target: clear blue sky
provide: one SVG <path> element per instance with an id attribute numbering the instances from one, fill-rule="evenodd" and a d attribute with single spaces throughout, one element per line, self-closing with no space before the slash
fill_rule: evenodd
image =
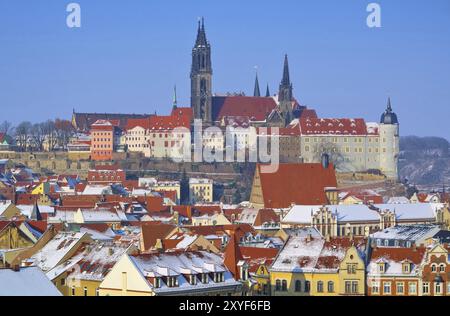
<path id="1" fill-rule="evenodd" d="M 399 117 L 402 135 L 432 135 L 450 138 L 450 0 L 389 0 L 376 1 L 382 6 L 382 29 L 369 29 L 366 25 L 366 5 L 373 1 L 357 0 L 316 0 L 312 1 L 286 0 L 228 0 L 224 1 L 168 0 L 79 0 L 82 10 L 82 29 L 69 29 L 66 25 L 66 5 L 72 1 L 58 0 L 0 0 L 0 120 L 7 119 L 15 123 L 24 120 L 36 121 L 59 117 L 70 118 L 73 108 L 79 111 L 151 113 L 167 113 L 171 106 L 173 84 L 177 85 L 180 105 L 189 106 L 189 84 L 190 56 L 196 33 L 197 18 L 204 15 L 208 37 L 213 51 L 213 92 L 243 91 L 250 95 L 253 90 L 254 66 L 258 65 L 261 86 L 269 83 L 273 94 L 281 79 L 283 55 L 288 52 L 295 95 L 301 103 L 315 108 L 322 117 L 362 117 L 369 121 L 377 121 L 385 107 L 387 96 L 391 94 L 393 106 Z"/>

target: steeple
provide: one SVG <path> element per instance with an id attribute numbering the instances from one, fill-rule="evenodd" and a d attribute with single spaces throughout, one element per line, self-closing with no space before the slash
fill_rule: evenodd
<path id="1" fill-rule="evenodd" d="M 392 112 L 391 100 L 389 96 L 388 98 L 387 107 L 387 111 Z"/>
<path id="2" fill-rule="evenodd" d="M 204 19 L 202 16 L 201 21 L 201 23 L 199 19 L 198 24 L 198 26 L 197 37 L 195 46 L 207 46 L 207 42 L 205 29 L 204 24 Z"/>
<path id="3" fill-rule="evenodd" d="M 278 96 L 279 102 L 288 102 L 292 101 L 293 97 L 292 89 L 293 91 L 292 85 L 290 81 L 289 69 L 288 58 L 287 54 L 286 54 L 284 59 L 283 74 L 281 82 L 279 88 L 279 94 Z"/>
<path id="4" fill-rule="evenodd" d="M 289 67 L 288 60 L 288 56 L 289 55 L 285 54 L 284 64 L 283 71 L 283 77 L 281 83 L 282 85 L 286 85 L 286 86 L 290 85 Z"/>
<path id="5" fill-rule="evenodd" d="M 191 78 L 191 106 L 193 110 L 195 119 L 201 119 L 206 123 L 212 123 L 212 76 L 211 53 L 211 48 L 209 42 L 207 41 L 203 17 L 198 23 L 198 28 L 196 41 L 192 51 L 192 62 L 190 78 Z"/>
<path id="6" fill-rule="evenodd" d="M 380 120 L 380 123 L 385 124 L 398 124 L 398 118 L 396 114 L 396 113 L 393 112 L 391 104 L 391 100 L 389 96 L 387 103 L 387 106 L 385 111 L 383 113 Z"/>
<path id="7" fill-rule="evenodd" d="M 258 73 L 256 72 L 255 82 L 254 91 L 254 97 L 259 97 L 261 96 L 260 91 L 259 83 L 258 78 Z"/>
<path id="8" fill-rule="evenodd" d="M 282 113 L 286 126 L 290 124 L 293 117 L 292 100 L 293 102 L 293 89 L 292 84 L 290 81 L 289 69 L 288 58 L 287 53 L 284 59 L 283 74 L 281 82 L 279 88 L 278 96 L 279 108 Z"/>
<path id="9" fill-rule="evenodd" d="M 174 87 L 173 103 L 173 108 L 176 109 L 177 107 L 177 99 L 176 84 Z"/>
<path id="10" fill-rule="evenodd" d="M 267 82 L 266 92 L 266 96 L 265 94 L 266 97 L 270 97 L 269 84 Z"/>

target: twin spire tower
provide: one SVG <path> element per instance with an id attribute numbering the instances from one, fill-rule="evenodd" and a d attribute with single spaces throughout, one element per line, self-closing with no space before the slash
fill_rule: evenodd
<path id="1" fill-rule="evenodd" d="M 211 46 L 207 39 L 203 17 L 198 23 L 197 38 L 194 46 L 192 50 L 192 63 L 190 76 L 191 80 L 191 106 L 193 109 L 195 119 L 202 119 L 205 124 L 212 124 L 214 119 L 212 108 L 213 103 L 212 88 L 212 79 Z M 282 80 L 279 87 L 278 99 L 280 112 L 288 125 L 293 118 L 292 112 L 293 90 L 292 84 L 290 81 L 288 59 L 287 54 L 285 56 Z M 254 93 L 254 97 L 261 97 L 258 79 L 256 74 Z M 266 93 L 266 97 L 270 97 L 269 87 L 267 85 Z"/>

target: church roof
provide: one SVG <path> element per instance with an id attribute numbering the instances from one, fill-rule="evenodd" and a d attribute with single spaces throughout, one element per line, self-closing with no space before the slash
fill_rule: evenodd
<path id="1" fill-rule="evenodd" d="M 327 200 L 325 188 L 338 186 L 333 165 L 331 163 L 328 168 L 323 168 L 322 164 L 318 163 L 308 163 L 300 164 L 290 163 L 288 164 L 279 164 L 277 172 L 271 173 L 267 173 L 261 172 L 261 164 L 256 165 L 260 175 L 261 186 L 265 207 L 272 208 L 285 208 L 290 207 L 293 203 L 301 205 L 310 205 L 327 204 Z"/>
<path id="2" fill-rule="evenodd" d="M 277 107 L 277 103 L 273 97 L 260 97 L 238 96 L 212 96 L 212 112 L 214 121 L 219 121 L 226 117 L 248 117 L 250 121 L 265 121 L 271 112 Z"/>

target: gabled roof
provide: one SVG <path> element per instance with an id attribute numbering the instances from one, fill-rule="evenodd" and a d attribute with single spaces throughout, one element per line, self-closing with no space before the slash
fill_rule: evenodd
<path id="1" fill-rule="evenodd" d="M 23 267 L 18 271 L 14 271 L 10 269 L 0 269 L 0 279 L 5 286 L 0 286 L 0 296 L 62 296 L 62 295 L 55 286 L 38 267 L 32 266 L 34 267 Z"/>
<path id="2" fill-rule="evenodd" d="M 158 239 L 165 239 L 176 227 L 175 225 L 165 224 L 158 222 L 146 222 L 141 225 L 141 239 L 143 246 L 143 251 L 149 250 L 154 247 Z"/>
<path id="3" fill-rule="evenodd" d="M 261 172 L 261 164 L 256 165 L 260 176 L 261 185 L 265 207 L 272 208 L 289 208 L 292 204 L 307 205 L 314 205 L 327 204 L 328 202 L 325 192 L 325 188 L 330 187 L 337 187 L 337 182 L 335 173 L 332 163 L 328 168 L 324 168 L 321 163 L 307 163 L 299 164 L 291 163 L 289 164 L 279 164 L 278 170 L 273 173 Z"/>
<path id="4" fill-rule="evenodd" d="M 259 97 L 237 96 L 212 96 L 212 113 L 214 121 L 221 121 L 225 117 L 247 117 L 251 121 L 257 121 L 261 122 L 265 120 L 276 107 L 277 103 L 273 97 Z"/>

